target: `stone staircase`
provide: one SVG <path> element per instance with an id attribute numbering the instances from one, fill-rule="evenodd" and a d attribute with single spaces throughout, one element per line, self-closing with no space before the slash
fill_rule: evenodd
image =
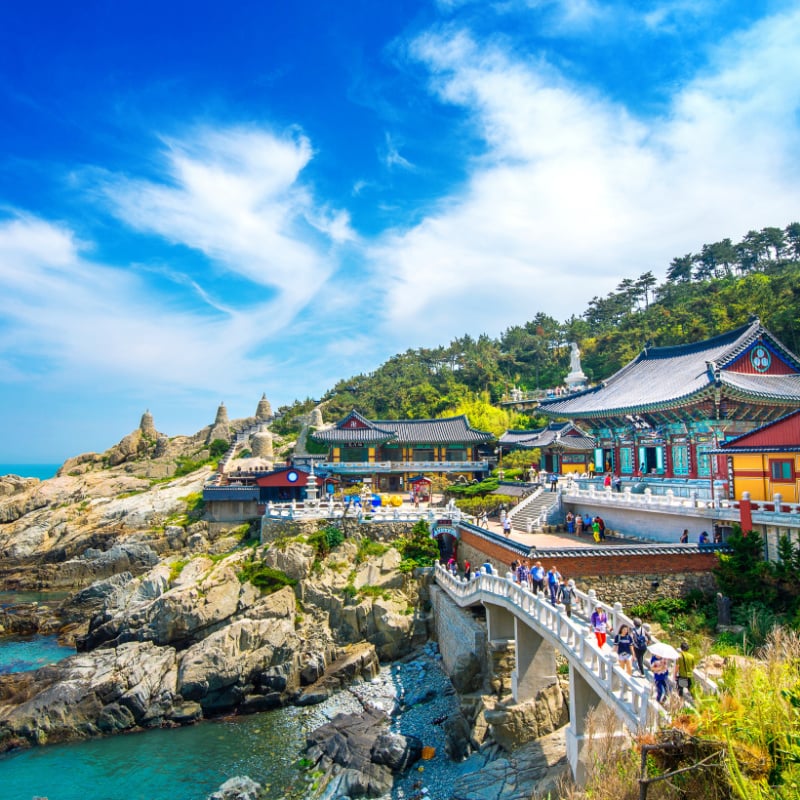
<path id="1" fill-rule="evenodd" d="M 548 518 L 559 508 L 559 494 L 545 491 L 526 502 L 524 506 L 514 510 L 511 516 L 511 529 L 524 533 L 528 532 L 530 526 L 530 531 L 540 531 L 543 524 L 547 524 Z"/>

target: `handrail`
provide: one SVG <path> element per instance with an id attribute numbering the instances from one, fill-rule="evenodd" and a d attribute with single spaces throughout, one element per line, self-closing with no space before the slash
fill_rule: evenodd
<path id="1" fill-rule="evenodd" d="M 563 606 L 554 606 L 541 595 L 534 594 L 507 577 L 486 574 L 479 570 L 469 582 L 450 574 L 441 565 L 437 565 L 435 576 L 437 582 L 458 605 L 469 605 L 487 600 L 498 602 L 532 627 L 566 655 L 570 662 L 594 688 L 597 693 L 608 698 L 618 714 L 633 732 L 652 728 L 659 721 L 668 718 L 667 712 L 651 696 L 651 684 L 635 680 L 617 665 L 616 654 L 602 652 L 597 645 L 595 638 L 585 627 L 565 614 Z"/>
<path id="2" fill-rule="evenodd" d="M 539 632 L 564 653 L 572 665 L 579 669 L 585 678 L 614 705 L 617 712 L 633 731 L 650 728 L 659 722 L 670 719 L 668 713 L 651 695 L 651 684 L 635 680 L 619 667 L 615 654 L 601 652 L 591 631 L 587 631 L 586 624 L 595 608 L 603 608 L 608 615 L 611 629 L 616 631 L 623 622 L 633 628 L 633 620 L 623 613 L 621 603 L 607 604 L 598 599 L 594 590 L 586 592 L 576 590 L 582 612 L 573 611 L 573 618 L 567 617 L 563 605 L 553 605 L 540 594 L 534 594 L 513 581 L 510 572 L 505 577 L 490 575 L 478 570 L 470 581 L 452 575 L 441 565 L 437 565 L 435 572 L 436 581 L 458 605 L 466 605 L 491 599 L 498 602 Z M 717 691 L 716 684 L 696 669 L 693 676 L 704 691 Z"/>

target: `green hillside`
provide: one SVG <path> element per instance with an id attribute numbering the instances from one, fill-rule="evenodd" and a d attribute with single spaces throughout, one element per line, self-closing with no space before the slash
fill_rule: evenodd
<path id="1" fill-rule="evenodd" d="M 569 342 L 578 341 L 584 371 L 593 382 L 608 377 L 640 352 L 646 343 L 661 346 L 701 340 L 744 324 L 753 313 L 794 352 L 800 352 L 800 223 L 792 223 L 784 228 L 770 227 L 750 232 L 736 245 L 729 239 L 702 246 L 699 253 L 675 257 L 667 269 L 665 282 L 659 286 L 651 271 L 621 281 L 615 290 L 604 297 L 594 297 L 582 315 L 561 322 L 541 312 L 526 324 L 509 327 L 497 340 L 481 333 L 476 339 L 469 334 L 434 349 L 422 348 L 395 355 L 372 373 L 352 376 L 337 383 L 322 399 L 327 401 L 325 417 L 333 420 L 355 407 L 371 418 L 429 418 L 454 413 L 476 398 L 497 402 L 515 386 L 528 390 L 560 386 L 569 369 Z M 288 428 L 294 416 L 314 404 L 307 400 L 281 409 Z M 510 422 L 517 427 L 536 421 L 518 417 Z"/>

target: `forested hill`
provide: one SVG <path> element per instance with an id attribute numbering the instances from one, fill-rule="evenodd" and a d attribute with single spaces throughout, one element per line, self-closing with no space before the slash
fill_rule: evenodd
<path id="1" fill-rule="evenodd" d="M 332 419 L 356 408 L 371 418 L 429 418 L 464 410 L 469 401 L 481 396 L 495 403 L 514 386 L 529 390 L 559 386 L 569 370 L 569 341 L 579 342 L 583 370 L 592 381 L 605 379 L 638 354 L 647 342 L 662 346 L 697 341 L 745 324 L 753 314 L 795 353 L 800 352 L 800 223 L 750 232 L 736 245 L 729 239 L 703 246 L 699 253 L 675 257 L 667 269 L 665 282 L 659 286 L 651 271 L 623 281 L 606 297 L 594 297 L 582 315 L 560 322 L 541 312 L 524 325 L 511 327 L 498 338 L 465 335 L 442 347 L 413 349 L 393 357 L 371 374 L 354 376 L 337 383 L 326 395 L 326 418 Z M 311 404 L 311 400 L 283 409 L 287 419 Z"/>

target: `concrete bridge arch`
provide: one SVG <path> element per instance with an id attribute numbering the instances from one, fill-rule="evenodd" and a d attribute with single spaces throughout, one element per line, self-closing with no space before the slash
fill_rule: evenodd
<path id="1" fill-rule="evenodd" d="M 580 623 L 567 617 L 562 607 L 552 605 L 540 595 L 535 595 L 504 577 L 482 574 L 470 581 L 463 581 L 437 566 L 436 582 L 453 602 L 462 608 L 481 603 L 486 610 L 488 640 L 495 642 L 515 641 L 516 664 L 512 679 L 512 693 L 516 703 L 537 697 L 538 692 L 556 681 L 556 650 L 560 651 L 569 663 L 569 724 L 566 737 L 568 758 L 575 781 L 581 784 L 585 777 L 586 716 L 590 711 L 602 703 L 613 709 L 622 727 L 635 734 L 654 727 L 666 714 L 651 696 L 651 685 L 630 677 L 616 665 L 616 657 L 600 650 L 593 635 Z M 590 604 L 593 598 L 586 594 L 585 603 Z"/>

